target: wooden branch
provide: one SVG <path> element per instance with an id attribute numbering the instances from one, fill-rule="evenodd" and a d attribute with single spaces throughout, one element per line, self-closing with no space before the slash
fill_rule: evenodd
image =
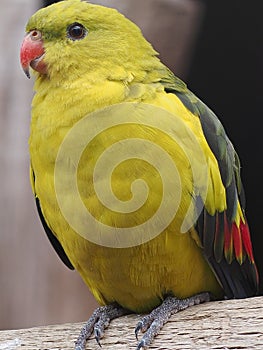
<path id="1" fill-rule="evenodd" d="M 220 349 L 224 350 L 233 349 L 253 349 L 258 350 L 263 349 L 263 297 L 257 297 L 240 300 L 235 300 L 212 302 L 192 307 L 173 316 L 169 322 L 164 326 L 161 332 L 152 345 L 151 349 L 183 350 L 188 349 L 203 350 Z M 79 333 L 83 323 L 76 323 L 72 324 L 56 325 L 28 329 L 0 331 L 0 350 L 55 350 L 59 349 L 68 350 L 74 349 L 74 343 Z M 135 350 L 137 343 L 134 334 L 134 329 L 141 316 L 137 315 L 129 315 L 112 321 L 102 340 L 102 349 L 127 350 Z M 100 349 L 96 343 L 94 337 L 88 341 L 86 349 L 89 350 Z"/>

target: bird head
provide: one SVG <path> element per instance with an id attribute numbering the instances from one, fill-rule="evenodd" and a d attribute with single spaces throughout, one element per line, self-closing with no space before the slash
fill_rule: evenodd
<path id="1" fill-rule="evenodd" d="M 81 76 L 99 71 L 99 76 L 110 75 L 116 76 L 121 75 L 122 70 L 139 72 L 150 68 L 157 64 L 156 52 L 144 38 L 137 26 L 114 9 L 92 4 L 79 0 L 65 0 L 39 10 L 30 18 L 26 27 L 26 35 L 23 41 L 20 54 L 21 65 L 28 77 L 30 77 L 29 66 L 41 77 L 50 79 L 55 76 L 61 79 L 71 79 L 71 77 Z"/>

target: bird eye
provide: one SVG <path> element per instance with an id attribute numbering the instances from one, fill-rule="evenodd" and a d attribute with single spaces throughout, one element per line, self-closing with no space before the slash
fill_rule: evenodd
<path id="1" fill-rule="evenodd" d="M 79 23 L 74 23 L 70 25 L 67 30 L 68 37 L 73 40 L 80 40 L 84 38 L 86 36 L 87 32 L 86 28 L 81 24 Z"/>
<path id="2" fill-rule="evenodd" d="M 40 31 L 36 30 L 33 30 L 30 32 L 30 36 L 33 41 L 36 41 L 41 39 L 42 37 L 42 35 Z"/>

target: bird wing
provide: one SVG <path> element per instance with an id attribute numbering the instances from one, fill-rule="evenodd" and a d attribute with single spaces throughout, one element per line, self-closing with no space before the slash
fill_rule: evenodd
<path id="1" fill-rule="evenodd" d="M 35 178 L 34 173 L 32 167 L 30 167 L 30 174 L 31 186 L 35 195 L 35 199 L 38 213 L 42 224 L 49 240 L 56 252 L 63 262 L 69 269 L 74 270 L 74 268 L 64 250 L 58 239 L 56 237 L 48 225 L 46 221 L 42 212 L 41 205 L 40 201 L 36 194 L 34 188 L 36 187 L 34 186 Z"/>
<path id="2" fill-rule="evenodd" d="M 214 215 L 210 215 L 205 205 L 200 197 L 196 196 L 196 206 L 202 206 L 202 211 L 197 220 L 195 228 L 199 236 L 203 249 L 204 254 L 211 267 L 214 271 L 228 298 L 241 298 L 251 296 L 257 294 L 258 284 L 258 274 L 253 255 L 252 246 L 248 224 L 245 217 L 245 198 L 240 175 L 240 164 L 238 156 L 223 127 L 216 115 L 190 91 L 182 81 L 171 74 L 167 79 L 162 81 L 167 93 L 171 93 L 175 94 L 192 114 L 194 118 L 199 117 L 201 126 L 208 145 L 216 158 L 223 185 L 225 186 L 226 200 L 226 209 L 223 211 L 216 211 Z M 237 216 L 241 216 L 241 220 L 237 220 Z"/>

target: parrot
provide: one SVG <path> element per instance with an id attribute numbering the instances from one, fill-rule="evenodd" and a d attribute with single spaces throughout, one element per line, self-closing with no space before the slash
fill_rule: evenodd
<path id="1" fill-rule="evenodd" d="M 172 314 L 203 302 L 236 298 L 245 298 L 257 295 L 259 280 L 245 208 L 245 196 L 241 178 L 241 167 L 239 157 L 222 124 L 214 112 L 191 91 L 159 58 L 159 54 L 145 38 L 138 26 L 115 9 L 79 0 L 64 0 L 36 11 L 28 21 L 20 51 L 20 63 L 27 77 L 34 75 L 34 95 L 32 101 L 29 143 L 31 185 L 41 223 L 55 251 L 68 268 L 77 271 L 100 305 L 93 313 L 81 331 L 75 343 L 75 350 L 84 350 L 89 338 L 93 333 L 99 346 L 110 320 L 130 313 L 139 313 L 143 315 L 135 328 L 137 350 L 149 347 Z"/>

